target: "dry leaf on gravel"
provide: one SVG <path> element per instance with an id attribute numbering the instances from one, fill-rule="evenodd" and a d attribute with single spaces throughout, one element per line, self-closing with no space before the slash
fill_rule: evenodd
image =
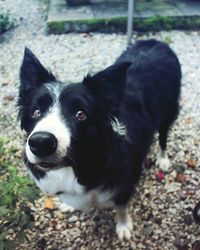
<path id="1" fill-rule="evenodd" d="M 189 168 L 195 168 L 197 165 L 197 161 L 192 159 L 190 160 L 188 160 L 187 165 Z"/>
<path id="2" fill-rule="evenodd" d="M 44 208 L 46 208 L 52 210 L 54 207 L 54 203 L 52 198 L 50 197 L 46 198 L 46 199 L 44 203 Z"/>

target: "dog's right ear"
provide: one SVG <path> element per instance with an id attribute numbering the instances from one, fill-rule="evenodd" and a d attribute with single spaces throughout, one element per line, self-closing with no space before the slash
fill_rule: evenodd
<path id="1" fill-rule="evenodd" d="M 51 82 L 56 80 L 55 76 L 43 66 L 30 49 L 26 48 L 25 48 L 23 61 L 21 66 L 20 73 L 20 81 L 21 83 L 20 88 L 20 92 L 26 92 L 30 90 L 32 90 L 40 86 L 44 83 L 46 83 Z"/>

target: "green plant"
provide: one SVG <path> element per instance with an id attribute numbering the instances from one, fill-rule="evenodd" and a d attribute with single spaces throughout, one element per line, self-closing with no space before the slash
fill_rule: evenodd
<path id="1" fill-rule="evenodd" d="M 8 142 L 9 142 L 8 138 L 0 137 L 0 202 L 0 229 L 1 233 L 0 238 L 0 249 L 14 249 L 18 243 L 19 243 L 25 239 L 24 229 L 28 228 L 32 225 L 33 221 L 33 217 L 30 210 L 26 202 L 33 201 L 37 198 L 39 194 L 39 190 L 35 187 L 31 180 L 23 174 L 23 172 L 18 169 L 19 160 L 15 156 L 13 161 L 9 160 L 11 154 L 13 155 L 17 150 L 16 148 L 9 146 Z"/>
<path id="2" fill-rule="evenodd" d="M 1 33 L 9 29 L 14 26 L 14 19 L 13 21 L 9 12 L 4 10 L 1 7 L 0 9 L 0 33 Z"/>

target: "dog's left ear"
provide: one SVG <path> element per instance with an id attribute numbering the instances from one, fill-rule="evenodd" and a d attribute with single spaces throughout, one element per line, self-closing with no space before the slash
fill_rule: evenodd
<path id="1" fill-rule="evenodd" d="M 122 62 L 124 63 L 115 64 L 96 74 L 92 76 L 88 75 L 88 76 L 84 78 L 83 83 L 86 86 L 98 97 L 104 99 L 109 106 L 116 106 L 119 102 L 123 94 L 126 83 L 126 74 L 128 67 L 132 64 L 129 62 Z"/>
<path id="2" fill-rule="evenodd" d="M 28 91 L 36 88 L 40 86 L 42 85 L 40 84 L 47 83 L 53 81 L 57 80 L 56 79 L 51 72 L 46 69 L 40 62 L 32 52 L 30 49 L 26 48 L 25 48 L 23 61 L 20 70 L 20 80 L 21 84 L 20 87 L 20 91 Z"/>
<path id="3" fill-rule="evenodd" d="M 56 79 L 51 72 L 48 71 L 40 62 L 32 52 L 29 48 L 25 48 L 23 61 L 21 66 L 20 73 L 20 83 L 21 81 L 18 100 L 17 104 L 19 108 L 18 118 L 21 119 L 21 128 L 28 132 L 28 128 L 27 126 L 28 122 L 30 119 L 28 111 L 29 109 L 29 104 L 32 98 L 32 92 L 39 87 L 44 83 L 55 81 Z"/>

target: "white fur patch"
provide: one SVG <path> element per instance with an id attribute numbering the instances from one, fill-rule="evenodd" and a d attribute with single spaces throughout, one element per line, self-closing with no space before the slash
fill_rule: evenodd
<path id="1" fill-rule="evenodd" d="M 130 240 L 131 236 L 131 233 L 133 226 L 132 220 L 128 213 L 127 208 L 128 207 L 120 208 L 118 207 L 117 209 L 116 207 L 117 217 L 116 232 L 120 240 L 125 240 L 123 239 Z"/>
<path id="2" fill-rule="evenodd" d="M 96 189 L 86 192 L 84 187 L 78 183 L 73 170 L 70 166 L 65 168 L 62 168 L 54 170 L 48 171 L 43 178 L 38 179 L 33 176 L 31 172 L 29 173 L 36 184 L 41 190 L 49 195 L 54 195 L 59 192 L 63 192 L 59 196 L 59 198 L 63 204 L 60 205 L 60 209 L 63 211 L 72 211 L 75 209 L 84 211 L 89 209 L 94 206 L 103 207 L 110 207 L 114 205 L 111 201 L 112 196 L 112 192 L 106 191 L 100 191 L 100 189 Z"/>
<path id="3" fill-rule="evenodd" d="M 65 167 L 67 168 L 62 168 L 54 170 L 48 171 L 43 178 L 38 179 L 33 176 L 30 171 L 30 174 L 32 178 L 38 187 L 44 192 L 50 195 L 54 195 L 58 192 L 61 192 L 68 193 L 71 195 L 82 195 L 84 192 L 84 187 L 82 186 L 78 183 L 73 170 L 71 167 Z"/>
<path id="4" fill-rule="evenodd" d="M 55 84 L 50 83 L 49 85 L 49 83 L 45 84 L 46 88 L 50 91 L 50 93 L 54 100 L 54 103 L 57 103 L 58 99 L 59 96 L 62 90 L 62 86 L 61 88 L 60 84 L 57 84 L 55 81 Z"/>
<path id="5" fill-rule="evenodd" d="M 88 192 L 85 192 L 81 194 L 76 194 L 64 193 L 60 195 L 59 196 L 60 200 L 65 204 L 67 204 L 67 207 L 72 207 L 77 210 L 80 210 L 85 211 L 90 209 L 94 207 L 95 206 L 99 208 L 111 207 L 113 206 L 113 202 L 111 201 L 112 195 L 113 197 L 112 192 L 106 191 L 100 191 L 100 189 L 95 189 Z"/>
<path id="6" fill-rule="evenodd" d="M 171 165 L 170 161 L 167 155 L 166 151 L 160 149 L 157 157 L 156 164 L 162 171 L 167 172 L 168 172 Z"/>
<path id="7" fill-rule="evenodd" d="M 124 223 L 122 223 L 118 222 L 116 226 L 116 232 L 118 236 L 121 241 L 125 239 L 128 240 L 130 240 L 131 236 L 131 233 L 133 226 L 130 216 L 129 216 L 128 220 Z"/>
<path id="8" fill-rule="evenodd" d="M 114 121 L 112 121 L 111 126 L 112 124 L 113 131 L 122 136 L 128 137 L 127 136 L 127 130 L 125 125 L 118 120 L 118 118 L 114 117 Z"/>
<path id="9" fill-rule="evenodd" d="M 29 136 L 27 140 L 26 147 L 26 154 L 29 161 L 34 164 L 39 163 L 39 161 L 38 157 L 34 155 L 31 151 L 29 147 L 28 141 L 32 134 L 36 132 L 40 132 L 40 131 L 52 133 L 56 138 L 58 140 L 58 144 L 57 149 L 55 154 L 46 158 L 49 162 L 61 159 L 65 156 L 67 152 L 67 148 L 69 147 L 71 134 L 70 133 L 70 129 L 67 127 L 62 119 L 58 105 L 55 103 L 53 107 L 45 117 L 38 122 L 33 130 Z"/>

